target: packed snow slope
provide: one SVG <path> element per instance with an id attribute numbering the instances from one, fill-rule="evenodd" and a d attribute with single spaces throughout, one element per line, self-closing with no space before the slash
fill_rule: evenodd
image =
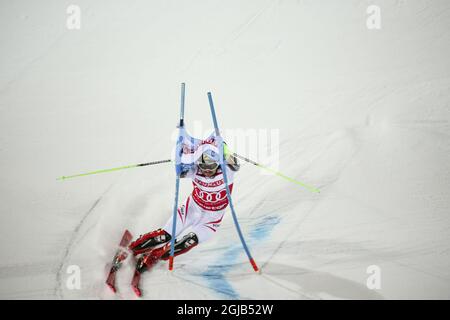
<path id="1" fill-rule="evenodd" d="M 234 202 L 241 225 L 262 274 L 253 273 L 240 244 L 229 213 L 214 239 L 175 259 L 175 272 L 169 273 L 164 262 L 142 278 L 145 299 L 331 299 L 450 298 L 450 142 L 450 2 L 446 0 L 312 1 L 265 0 L 261 1 L 88 0 L 0 1 L 0 256 L 0 298 L 91 299 L 135 299 L 129 285 L 133 265 L 128 261 L 118 275 L 119 294 L 115 296 L 103 285 L 106 268 L 125 227 L 136 236 L 163 225 L 172 212 L 175 175 L 171 164 L 121 171 L 57 182 L 59 176 L 172 157 L 179 107 L 179 83 L 186 82 L 186 127 L 193 135 L 206 135 L 212 127 L 206 93 L 213 91 L 219 123 L 231 148 L 247 156 L 248 145 L 238 145 L 234 136 L 240 130 L 265 130 L 279 133 L 279 158 L 265 163 L 296 179 L 320 188 L 319 195 L 244 163 L 235 181 Z M 71 3 L 81 7 L 81 30 L 66 29 L 67 8 Z M 381 8 L 381 30 L 368 30 L 366 8 L 373 3 Z M 367 267 L 374 265 L 381 269 L 381 288 L 369 291 Z M 67 287 L 73 264 L 81 269 L 81 289 Z M 182 181 L 180 202 L 184 200 L 191 187 L 190 181 Z"/>

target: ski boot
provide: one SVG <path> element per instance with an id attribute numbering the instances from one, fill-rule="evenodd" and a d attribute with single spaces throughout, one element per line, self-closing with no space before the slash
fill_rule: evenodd
<path id="1" fill-rule="evenodd" d="M 170 253 L 170 244 L 167 244 L 159 248 L 154 249 L 149 252 L 142 255 L 138 260 L 136 266 L 136 270 L 141 273 L 152 268 L 158 260 L 160 260 L 163 255 L 167 253 Z"/>
<path id="2" fill-rule="evenodd" d="M 140 236 L 137 240 L 133 241 L 129 246 L 129 249 L 133 252 L 134 256 L 147 252 L 152 249 L 156 246 L 166 243 L 171 240 L 171 236 L 166 231 L 162 229 L 157 230 L 153 231 Z"/>
<path id="3" fill-rule="evenodd" d="M 137 296 L 140 297 L 142 296 L 142 292 L 139 286 L 139 283 L 141 278 L 141 274 L 146 271 L 151 269 L 159 260 L 168 260 L 170 257 L 170 243 L 166 243 L 165 245 L 161 246 L 143 254 L 137 261 L 136 268 L 132 280 L 131 286 Z M 174 257 L 179 255 L 187 252 L 197 245 L 199 241 L 195 233 L 191 232 L 183 237 L 181 240 L 175 242 L 174 251 Z"/>

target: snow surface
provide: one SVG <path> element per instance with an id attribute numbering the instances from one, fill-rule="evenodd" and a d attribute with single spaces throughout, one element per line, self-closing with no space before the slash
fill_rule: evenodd
<path id="1" fill-rule="evenodd" d="M 273 1 L 75 0 L 1 1 L 0 6 L 0 195 L 0 298 L 91 299 L 136 299 L 128 285 L 133 267 L 128 262 L 118 275 L 119 294 L 115 296 L 104 286 L 105 272 L 124 229 L 128 228 L 135 236 L 161 226 L 172 213 L 175 174 L 171 164 L 135 169 L 57 182 L 59 176 L 171 157 L 178 114 L 180 82 L 187 83 L 186 108 L 187 128 L 192 130 L 195 124 L 205 133 L 211 128 L 206 92 L 213 91 L 220 126 L 224 129 L 279 129 L 280 171 L 321 189 L 318 195 L 244 163 L 234 189 L 234 205 L 256 261 L 263 268 L 260 275 L 253 272 L 240 245 L 229 214 L 216 238 L 175 260 L 175 272 L 169 273 L 165 263 L 143 277 L 144 299 L 377 299 L 450 298 L 450 143 L 450 2 L 446 0 L 310 1 Z M 82 7 L 81 30 L 66 29 L 66 7 L 71 4 Z M 382 30 L 368 30 L 366 8 L 375 3 L 382 9 Z M 369 290 L 366 284 L 370 264 L 381 267 L 381 289 Z M 69 290 L 67 268 L 73 264 L 81 267 L 81 290 Z M 183 180 L 181 202 L 189 192 L 191 183 Z"/>

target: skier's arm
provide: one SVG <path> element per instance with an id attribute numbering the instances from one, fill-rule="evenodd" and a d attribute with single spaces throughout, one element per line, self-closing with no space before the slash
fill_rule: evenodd
<path id="1" fill-rule="evenodd" d="M 238 160 L 235 156 L 231 155 L 226 159 L 226 160 L 229 168 L 234 171 L 239 171 L 240 167 L 240 164 Z"/>
<path id="2" fill-rule="evenodd" d="M 228 166 L 231 170 L 236 172 L 237 171 L 240 169 L 240 164 L 238 160 L 232 153 L 228 148 L 226 144 L 224 144 L 224 153 L 226 161 Z"/>
<path id="3" fill-rule="evenodd" d="M 194 172 L 194 165 L 192 164 L 183 164 L 182 163 L 181 168 L 180 178 L 184 178 L 192 176 L 193 170 Z"/>

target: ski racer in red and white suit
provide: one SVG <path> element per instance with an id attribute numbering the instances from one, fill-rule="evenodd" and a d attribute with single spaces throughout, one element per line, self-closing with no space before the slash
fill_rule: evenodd
<path id="1" fill-rule="evenodd" d="M 194 165 L 183 168 L 180 177 L 192 179 L 193 186 L 193 190 L 184 203 L 178 209 L 175 237 L 176 239 L 174 253 L 175 256 L 185 253 L 197 245 L 206 241 L 212 237 L 218 230 L 229 202 L 227 197 L 223 173 L 217 159 L 210 158 L 208 153 L 203 153 L 200 160 Z M 135 255 L 144 254 L 140 259 L 141 271 L 145 270 L 155 263 L 158 259 L 168 260 L 170 252 L 170 244 L 169 242 L 172 238 L 172 227 L 173 220 L 171 216 L 164 227 L 140 236 L 140 238 L 131 243 L 129 247 Z M 225 152 L 228 184 L 231 192 L 233 188 L 234 174 L 239 170 L 240 164 L 232 154 Z M 191 231 L 179 239 L 177 238 L 186 231 Z"/>

